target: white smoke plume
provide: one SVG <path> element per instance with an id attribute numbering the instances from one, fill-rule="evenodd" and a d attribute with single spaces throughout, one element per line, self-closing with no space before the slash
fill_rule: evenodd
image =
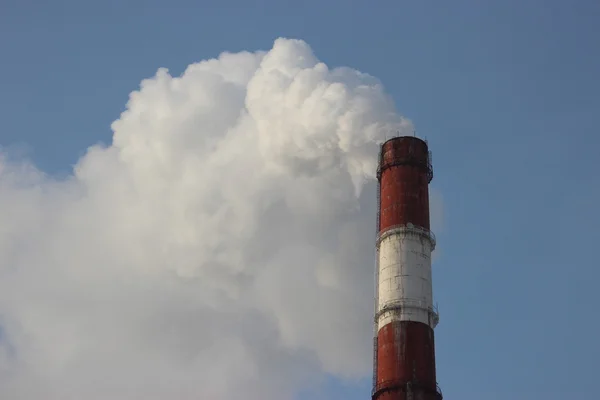
<path id="1" fill-rule="evenodd" d="M 126 111 L 112 125 L 114 134 L 111 146 L 92 146 L 79 161 L 68 179 L 54 179 L 26 163 L 0 159 L 0 398 L 10 400 L 164 400 L 292 399 L 297 390 L 327 374 L 347 378 L 367 376 L 371 368 L 371 326 L 375 219 L 374 194 L 361 190 L 374 176 L 379 142 L 392 132 L 412 133 L 411 123 L 396 113 L 393 103 L 375 78 L 348 68 L 331 69 L 317 59 L 306 42 L 278 38 L 269 52 L 222 53 L 218 58 L 193 64 L 178 78 L 161 69 L 130 95 Z"/>

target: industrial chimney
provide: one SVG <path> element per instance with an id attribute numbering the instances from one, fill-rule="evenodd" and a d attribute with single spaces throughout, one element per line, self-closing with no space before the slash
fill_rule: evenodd
<path id="1" fill-rule="evenodd" d="M 377 172 L 378 184 L 378 232 L 376 244 L 377 251 L 374 349 L 374 368 L 372 400 L 442 400 L 442 395 L 436 380 L 434 329 L 439 319 L 437 311 L 433 304 L 432 285 L 431 254 L 435 246 L 435 238 L 430 229 L 428 184 L 433 178 L 431 156 L 426 142 L 416 137 L 407 136 L 394 138 L 385 142 L 381 147 Z"/>

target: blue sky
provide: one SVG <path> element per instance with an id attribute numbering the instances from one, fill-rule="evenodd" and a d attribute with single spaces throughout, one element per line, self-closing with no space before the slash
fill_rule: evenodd
<path id="1" fill-rule="evenodd" d="M 444 199 L 444 227 L 436 234 L 442 251 L 434 267 L 434 288 L 442 319 L 436 331 L 438 378 L 446 399 L 590 399 L 597 396 L 596 376 L 600 331 L 595 290 L 600 276 L 594 245 L 598 238 L 600 192 L 597 121 L 600 110 L 600 3 L 596 1 L 518 0 L 492 2 L 342 1 L 254 1 L 193 2 L 123 1 L 86 2 L 61 0 L 48 2 L 6 1 L 0 7 L 0 146 L 26 146 L 29 155 L 41 169 L 53 174 L 65 175 L 90 144 L 111 141 L 110 123 L 123 111 L 128 94 L 160 67 L 168 67 L 172 74 L 180 74 L 188 64 L 227 51 L 267 49 L 279 35 L 307 40 L 319 58 L 331 66 L 347 65 L 378 77 L 395 100 L 399 111 L 414 121 L 419 134 L 429 139 L 436 173 L 432 185 Z M 332 380 L 326 385 L 329 399 L 369 399 L 370 378 L 355 385 Z"/>

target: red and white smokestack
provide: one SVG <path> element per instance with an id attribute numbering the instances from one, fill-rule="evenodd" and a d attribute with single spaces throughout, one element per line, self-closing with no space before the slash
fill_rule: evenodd
<path id="1" fill-rule="evenodd" d="M 374 354 L 374 376 L 372 400 L 441 400 L 442 396 L 436 381 L 434 338 L 433 328 L 437 325 L 439 318 L 433 303 L 432 286 L 431 254 L 435 246 L 435 239 L 430 230 L 428 183 L 433 179 L 431 158 L 427 143 L 419 138 L 407 136 L 390 139 L 381 146 L 377 174 L 379 185 L 378 191 L 379 199 L 377 249 L 377 259 Z"/>

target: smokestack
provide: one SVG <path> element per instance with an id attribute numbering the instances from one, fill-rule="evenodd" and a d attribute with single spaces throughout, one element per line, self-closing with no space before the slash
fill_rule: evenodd
<path id="1" fill-rule="evenodd" d="M 381 147 L 377 172 L 378 184 L 378 220 L 375 315 L 374 370 L 372 400 L 442 400 L 442 395 L 436 380 L 434 337 L 433 330 L 439 319 L 437 311 L 433 304 L 431 261 L 431 254 L 435 246 L 435 238 L 430 229 L 428 184 L 433 178 L 431 156 L 426 142 L 416 137 L 406 136 L 389 139 Z"/>

